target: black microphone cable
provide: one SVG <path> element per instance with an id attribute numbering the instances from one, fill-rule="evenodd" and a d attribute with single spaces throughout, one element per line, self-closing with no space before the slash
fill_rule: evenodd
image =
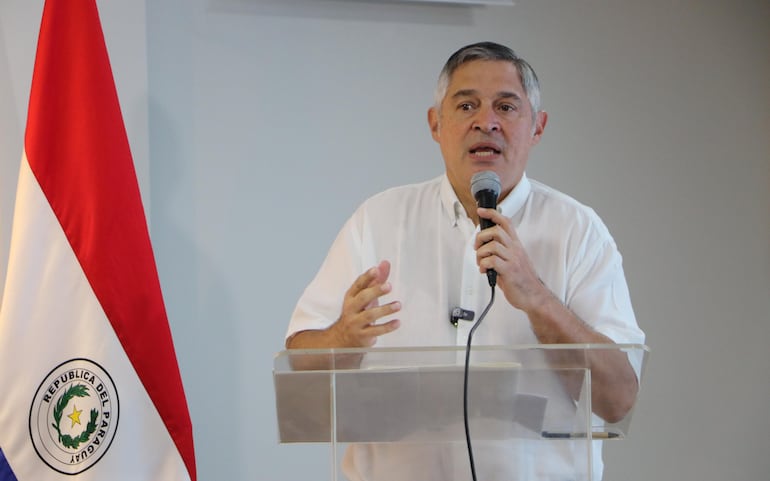
<path id="1" fill-rule="evenodd" d="M 469 332 L 467 343 L 464 369 L 463 402 L 463 412 L 466 440 L 468 450 L 472 480 L 476 481 L 475 465 L 470 434 L 468 414 L 468 389 L 469 363 L 473 334 L 479 326 L 493 304 L 495 296 L 495 287 L 498 273 L 492 269 L 488 269 L 486 273 L 491 290 L 491 296 L 489 302 Z M 495 209 L 501 189 L 501 185 L 499 177 L 495 172 L 491 171 L 481 171 L 474 174 L 471 180 L 471 191 L 479 207 Z M 480 218 L 479 223 L 480 231 L 494 226 L 493 222 L 488 219 Z"/>
<path id="2" fill-rule="evenodd" d="M 466 441 L 469 457 L 472 480 L 476 481 L 476 476 L 474 459 L 470 434 L 468 414 L 468 390 L 469 362 L 473 335 L 490 309 L 495 299 L 495 283 L 490 277 L 489 281 L 491 289 L 491 294 L 489 302 L 469 332 L 467 343 L 464 369 L 463 400 L 463 414 L 464 420 Z"/>

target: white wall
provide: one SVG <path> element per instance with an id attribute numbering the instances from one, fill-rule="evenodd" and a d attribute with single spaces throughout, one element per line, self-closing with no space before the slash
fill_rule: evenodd
<path id="1" fill-rule="evenodd" d="M 99 2 L 132 147 L 139 164 L 145 147 L 149 153 L 148 172 L 140 173 L 160 274 L 195 429 L 200 480 L 288 480 L 325 479 L 325 448 L 276 444 L 271 368 L 295 300 L 315 272 L 339 226 L 363 198 L 388 186 L 425 179 L 442 172 L 442 161 L 424 119 L 438 71 L 449 53 L 466 43 L 487 39 L 509 44 L 531 61 L 540 77 L 550 124 L 530 163 L 529 174 L 593 206 L 610 227 L 622 252 L 638 318 L 653 348 L 630 438 L 607 446 L 606 481 L 765 479 L 770 469 L 767 414 L 770 324 L 770 134 L 770 4 L 764 1 L 670 0 L 521 0 L 513 7 L 470 7 L 353 0 L 151 0 L 122 7 L 117 0 Z M 9 218 L 22 135 L 40 7 L 19 0 L 0 3 L 0 274 L 4 271 Z M 135 62 L 146 45 L 146 65 Z M 124 22 L 145 13 L 146 21 Z"/>

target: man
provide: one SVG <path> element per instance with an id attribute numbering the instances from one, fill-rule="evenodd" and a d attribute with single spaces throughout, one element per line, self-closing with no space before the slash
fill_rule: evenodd
<path id="1" fill-rule="evenodd" d="M 473 340 L 475 345 L 505 345 L 545 343 L 643 343 L 644 335 L 636 324 L 622 267 L 622 259 L 606 227 L 591 209 L 544 185 L 530 179 L 524 174 L 530 151 L 541 139 L 549 117 L 540 108 L 539 80 L 527 62 L 502 45 L 486 42 L 463 47 L 450 57 L 440 75 L 433 107 L 428 110 L 428 122 L 433 139 L 438 143 L 445 163 L 445 175 L 424 183 L 390 189 L 367 200 L 346 223 L 333 244 L 320 270 L 299 301 L 287 331 L 286 348 L 306 348 L 465 345 L 472 322 L 459 321 L 456 328 L 448 321 L 453 306 L 480 313 L 486 304 L 489 287 L 484 273 L 491 268 L 497 272 L 497 287 L 505 302 L 495 302 Z M 610 423 L 622 419 L 632 407 L 638 388 L 638 363 L 632 364 L 624 353 L 609 350 L 590 359 L 593 412 Z M 382 452 L 396 454 L 393 447 L 358 446 L 346 456 L 346 469 L 351 479 L 375 479 L 389 471 L 381 466 Z M 477 208 L 471 189 L 471 178 L 479 171 L 494 171 L 501 180 L 498 210 Z M 489 219 L 495 226 L 479 231 L 479 219 Z"/>

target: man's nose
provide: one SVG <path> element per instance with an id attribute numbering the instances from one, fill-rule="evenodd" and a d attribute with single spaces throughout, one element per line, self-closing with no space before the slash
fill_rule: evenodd
<path id="1" fill-rule="evenodd" d="M 501 130 L 500 129 L 500 123 L 496 112 L 491 108 L 481 108 L 477 113 L 473 126 L 474 130 L 478 130 L 487 133 Z"/>

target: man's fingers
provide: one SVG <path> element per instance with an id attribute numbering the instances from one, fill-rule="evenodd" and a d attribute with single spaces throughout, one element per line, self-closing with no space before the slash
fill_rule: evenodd
<path id="1" fill-rule="evenodd" d="M 390 272 L 390 263 L 386 260 L 382 261 L 376 266 L 372 269 L 376 269 L 376 272 L 374 278 L 369 285 L 380 284 L 385 282 L 389 276 Z"/>
<path id="2" fill-rule="evenodd" d="M 401 304 L 396 301 L 384 305 L 365 310 L 354 315 L 344 317 L 339 320 L 332 326 L 338 334 L 342 346 L 350 347 L 369 346 L 374 344 L 378 336 L 386 334 L 396 329 L 400 326 L 400 320 L 394 319 L 381 323 L 376 322 L 383 317 L 391 315 L 397 312 L 401 309 Z"/>
<path id="3" fill-rule="evenodd" d="M 494 209 L 478 208 L 477 212 L 480 217 L 491 221 L 497 226 L 480 231 L 477 237 L 477 244 L 480 245 L 480 244 L 488 241 L 498 235 L 503 235 L 502 233 L 513 240 L 518 240 L 518 237 L 513 227 L 512 227 L 510 219 Z M 482 242 L 479 242 L 479 238 L 481 238 Z"/>
<path id="4" fill-rule="evenodd" d="M 391 292 L 392 286 L 387 280 L 390 274 L 390 263 L 385 260 L 358 276 L 346 293 L 343 303 L 341 315 L 334 327 L 344 345 L 372 345 L 375 341 L 377 336 L 385 334 L 398 328 L 401 322 L 397 320 L 392 320 L 378 324 L 377 321 L 382 318 L 393 314 L 401 310 L 401 304 L 396 300 L 383 305 L 379 305 L 379 298 Z"/>
<path id="5" fill-rule="evenodd" d="M 350 301 L 349 306 L 352 311 L 355 312 L 376 307 L 379 303 L 379 298 L 391 292 L 392 288 L 391 284 L 387 282 L 383 284 L 376 284 L 361 291 Z"/>
<path id="6" fill-rule="evenodd" d="M 495 209 L 485 208 L 478 207 L 477 210 L 477 215 L 481 218 L 487 219 L 498 225 L 503 225 L 508 223 L 509 219 L 504 215 L 500 212 Z"/>
<path id="7" fill-rule="evenodd" d="M 397 329 L 400 325 L 400 320 L 394 319 L 384 323 L 371 325 L 365 328 L 363 331 L 366 336 L 370 336 L 373 338 L 389 333 Z"/>
<path id="8" fill-rule="evenodd" d="M 381 306 L 377 306 L 366 309 L 351 317 L 351 322 L 358 328 L 363 328 L 367 326 L 373 325 L 380 319 L 400 311 L 401 305 L 399 301 L 394 301 Z"/>
<path id="9" fill-rule="evenodd" d="M 385 283 L 390 273 L 390 263 L 387 261 L 382 261 L 376 266 L 372 267 L 357 277 L 346 293 L 352 296 L 355 296 L 362 291 L 368 288 L 376 285 Z"/>
<path id="10" fill-rule="evenodd" d="M 347 295 L 351 297 L 355 297 L 359 293 L 370 286 L 377 277 L 379 272 L 376 266 L 369 269 L 357 277 L 356 279 L 348 290 Z"/>

